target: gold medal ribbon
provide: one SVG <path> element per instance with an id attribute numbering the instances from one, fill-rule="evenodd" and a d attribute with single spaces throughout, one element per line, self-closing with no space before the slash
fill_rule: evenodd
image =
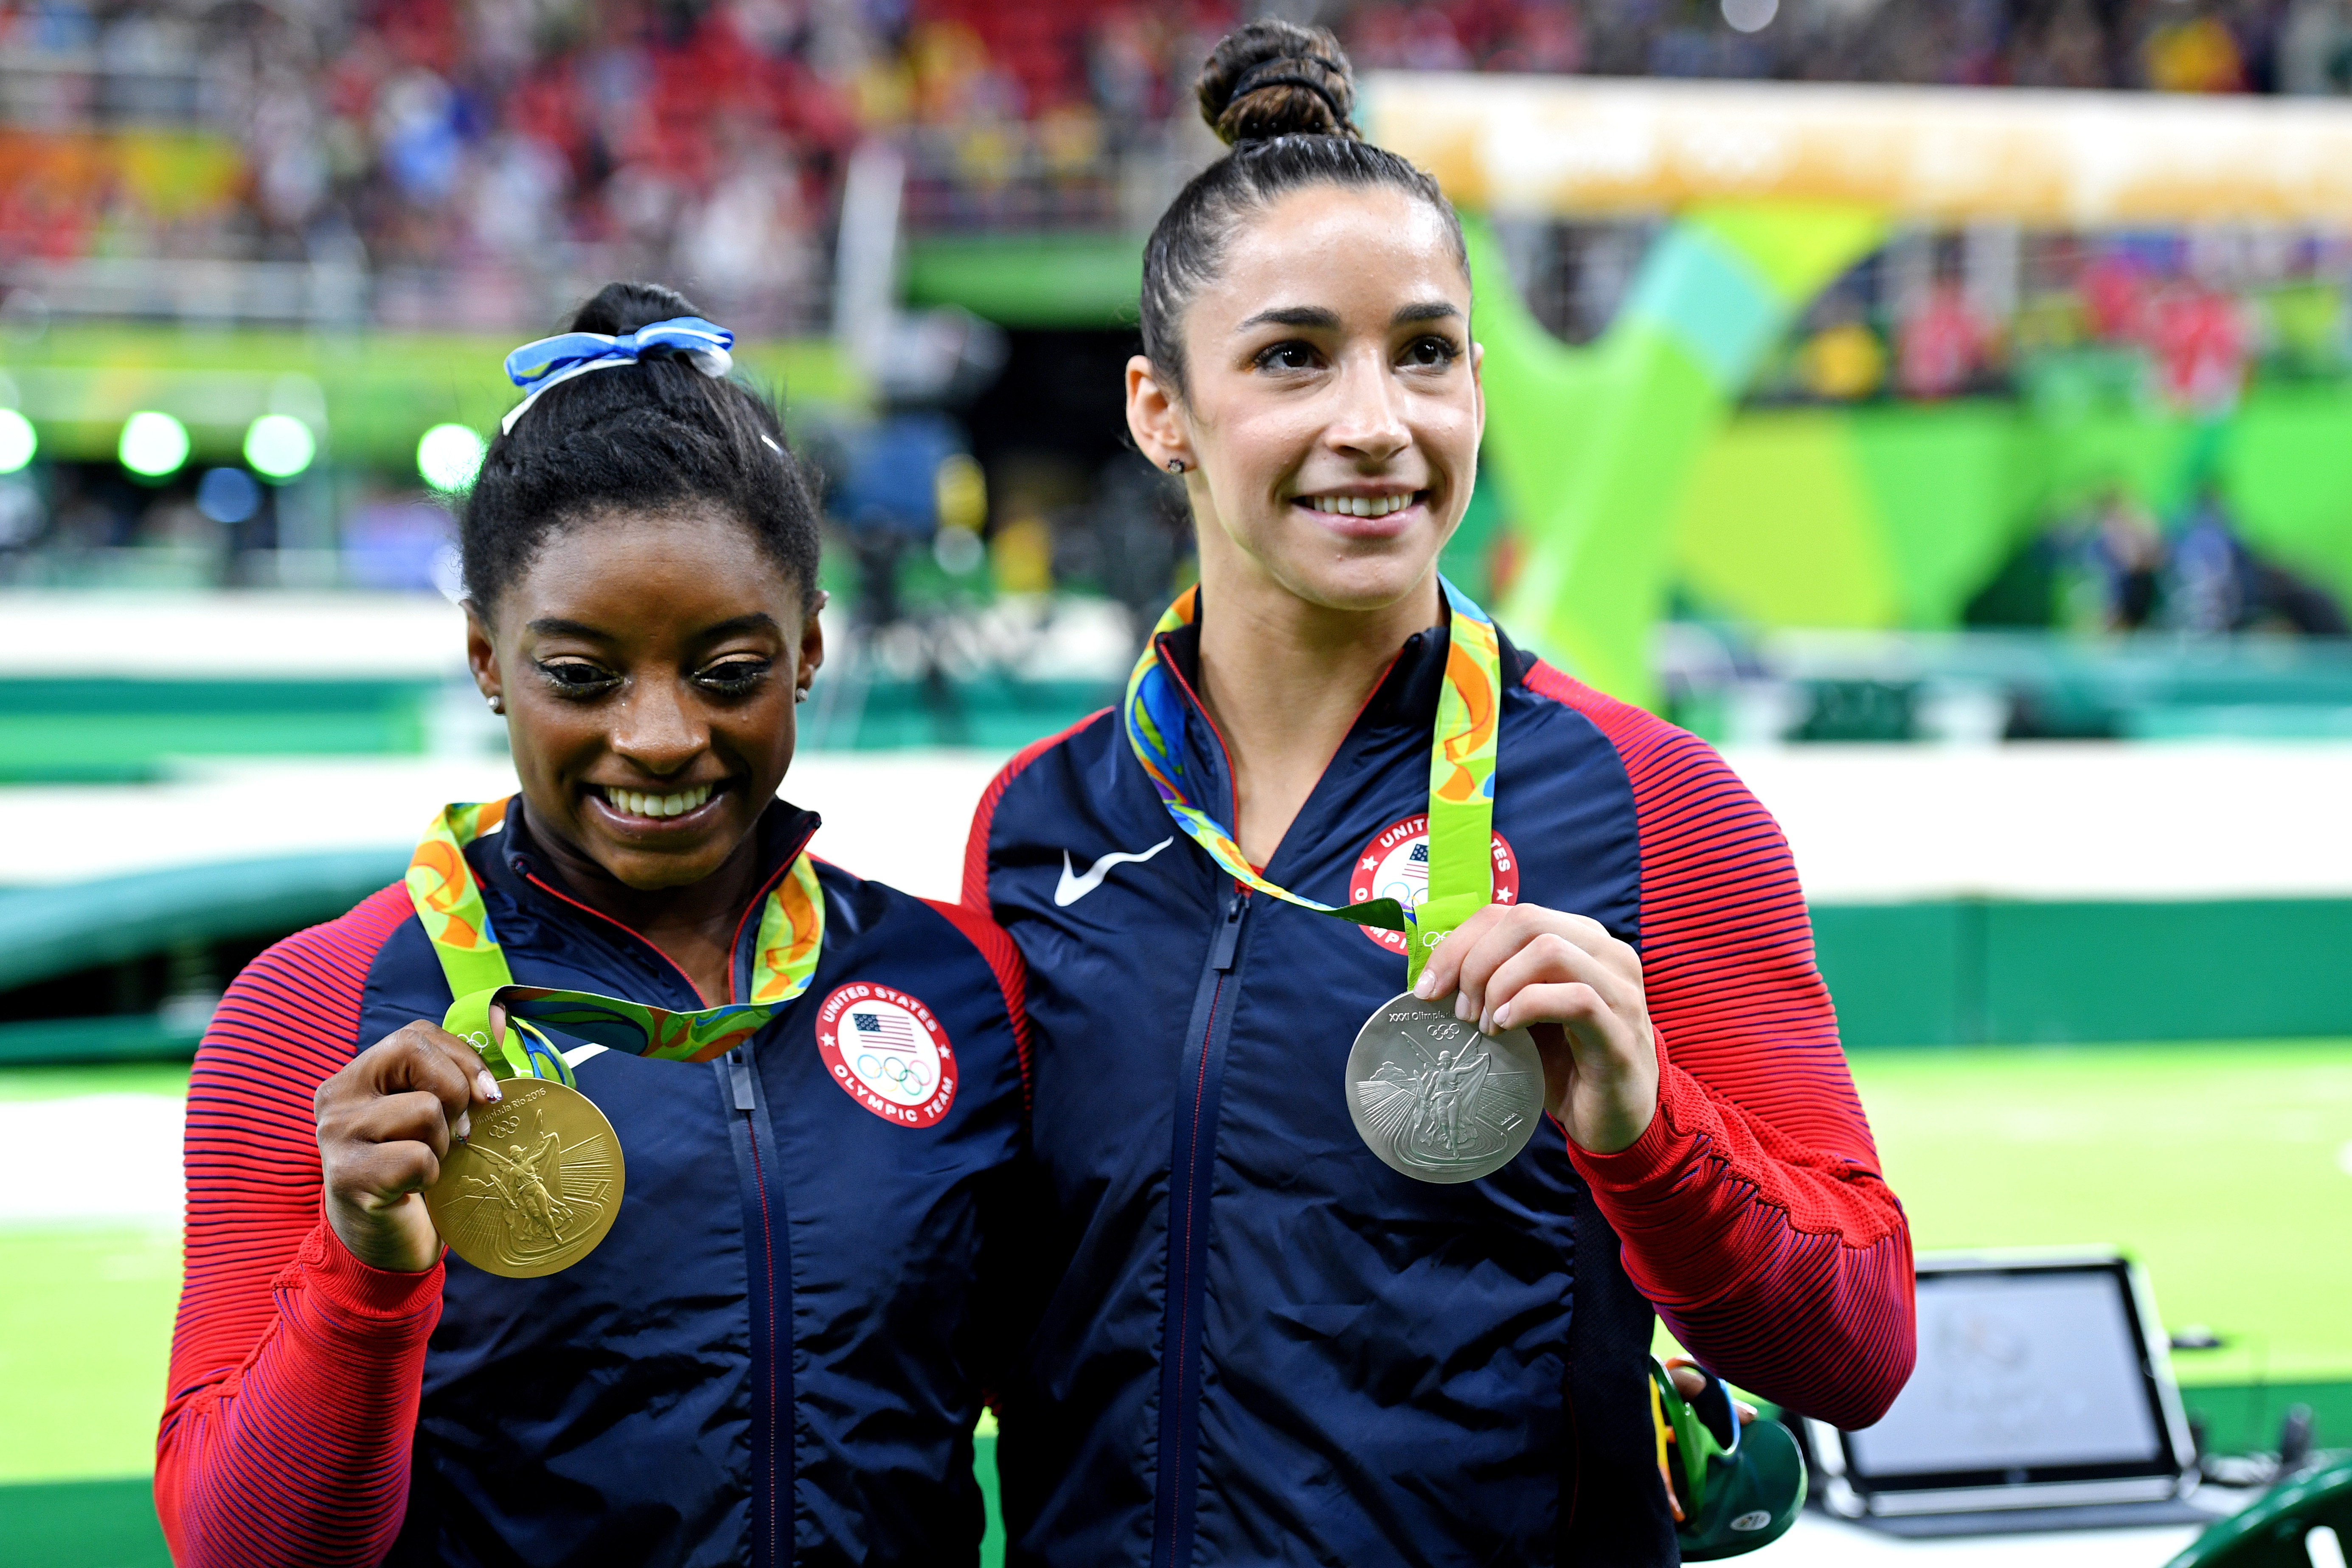
<path id="1" fill-rule="evenodd" d="M 542 1028 L 640 1057 L 691 1062 L 714 1059 L 751 1036 L 807 989 L 814 975 L 823 941 L 824 902 L 813 861 L 803 850 L 765 900 L 755 945 L 750 1001 L 690 1011 L 672 1010 L 587 992 L 517 984 L 492 929 L 481 891 L 464 853 L 465 847 L 502 822 L 509 802 L 450 805 L 435 817 L 413 856 L 406 876 L 407 890 L 455 995 L 443 1026 L 477 1046 L 495 1078 L 538 1077 L 572 1084 L 571 1069 Z M 490 1042 L 488 1013 L 493 1005 L 505 1008 L 509 1024 L 504 1040 Z"/>
<path id="2" fill-rule="evenodd" d="M 1171 817 L 1219 866 L 1245 886 L 1312 910 L 1410 934 L 1407 987 L 1415 983 L 1435 942 L 1492 900 L 1492 825 L 1502 683 L 1497 630 L 1486 612 L 1443 576 L 1439 579 L 1451 620 L 1446 670 L 1432 741 L 1428 798 L 1429 879 L 1425 899 L 1409 909 L 1388 898 L 1334 908 L 1273 884 L 1250 865 L 1229 828 L 1205 811 L 1186 767 L 1182 744 L 1185 712 L 1176 681 L 1161 663 L 1159 637 L 1192 624 L 1199 613 L 1199 590 L 1187 591 L 1162 616 L 1129 678 L 1121 711 L 1130 745 Z"/>

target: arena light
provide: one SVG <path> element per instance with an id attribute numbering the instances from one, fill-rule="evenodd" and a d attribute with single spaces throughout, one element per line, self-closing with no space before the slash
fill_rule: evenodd
<path id="1" fill-rule="evenodd" d="M 437 490 L 455 493 L 471 488 L 488 447 L 478 431 L 462 425 L 443 423 L 427 429 L 419 440 L 416 452 L 417 471 L 425 483 Z"/>
<path id="2" fill-rule="evenodd" d="M 0 474 L 15 473 L 25 468 L 37 452 L 38 441 L 34 426 L 21 413 L 13 408 L 0 407 Z"/>
<path id="3" fill-rule="evenodd" d="M 243 449 L 247 465 L 262 478 L 277 482 L 289 481 L 309 468 L 317 453 L 317 440 L 307 423 L 285 414 L 266 414 L 256 418 L 247 429 Z"/>
<path id="4" fill-rule="evenodd" d="M 134 412 L 125 423 L 120 436 L 118 454 L 121 466 L 134 474 L 150 479 L 163 479 L 173 473 L 185 462 L 192 446 L 187 429 L 180 420 L 168 414 L 150 410 Z"/>

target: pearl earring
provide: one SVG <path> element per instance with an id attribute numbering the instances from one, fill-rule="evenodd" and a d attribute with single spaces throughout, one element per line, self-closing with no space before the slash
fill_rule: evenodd
<path id="1" fill-rule="evenodd" d="M 489 710 L 494 714 L 501 714 L 505 712 L 502 698 L 495 694 L 486 694 L 485 700 Z"/>
<path id="2" fill-rule="evenodd" d="M 795 698 L 795 703 L 804 703 L 809 698 L 809 689 L 805 687 L 796 688 Z"/>

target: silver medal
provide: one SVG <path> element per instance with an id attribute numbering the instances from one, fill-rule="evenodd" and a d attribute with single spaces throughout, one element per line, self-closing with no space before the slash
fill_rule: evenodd
<path id="1" fill-rule="evenodd" d="M 1538 1048 L 1526 1027 L 1510 1028 L 1490 1038 L 1454 1016 L 1450 1004 L 1427 1003 L 1405 992 L 1373 1011 L 1355 1040 L 1347 1066 L 1349 1108 L 1356 1128 L 1367 1146 L 1391 1169 L 1420 1181 L 1447 1184 L 1480 1179 L 1511 1162 L 1530 1140 L 1543 1108 L 1543 1070 Z"/>

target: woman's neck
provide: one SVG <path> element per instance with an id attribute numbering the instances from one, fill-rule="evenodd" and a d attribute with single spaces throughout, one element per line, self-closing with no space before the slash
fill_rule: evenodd
<path id="1" fill-rule="evenodd" d="M 638 933 L 684 971 L 708 1005 L 729 1001 L 732 986 L 733 939 L 743 910 L 759 883 L 759 833 L 749 834 L 715 872 L 698 881 L 673 888 L 640 889 L 627 886 L 568 841 L 534 821 L 533 835 L 559 875 L 564 891 L 583 904 Z"/>
<path id="2" fill-rule="evenodd" d="M 1311 605 L 1254 569 L 1214 572 L 1204 558 L 1204 608 L 1200 640 L 1201 697 L 1227 744 L 1240 805 L 1235 837 L 1251 864 L 1265 867 L 1381 677 L 1408 637 L 1440 620 L 1440 595 L 1433 573 L 1396 604 L 1372 611 L 1341 611 Z"/>

